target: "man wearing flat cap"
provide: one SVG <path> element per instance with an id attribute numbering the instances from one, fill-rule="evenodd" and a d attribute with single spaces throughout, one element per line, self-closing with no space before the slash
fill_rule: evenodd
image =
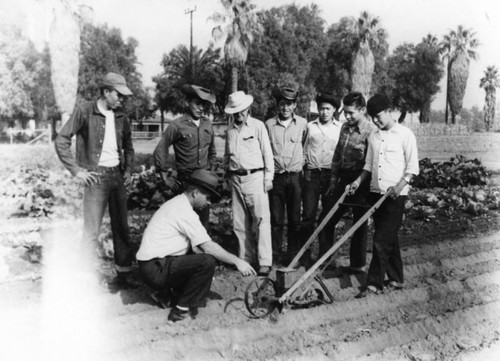
<path id="1" fill-rule="evenodd" d="M 216 153 L 214 139 L 214 133 L 211 121 L 204 116 L 208 111 L 210 106 L 216 102 L 216 97 L 210 90 L 196 85 L 185 84 L 179 89 L 186 97 L 186 112 L 178 119 L 168 125 L 154 151 L 154 161 L 156 168 L 160 173 L 166 186 L 176 193 L 182 192 L 184 182 L 188 179 L 192 172 L 198 169 L 214 169 L 216 158 Z M 168 159 L 170 145 L 173 146 L 175 158 L 175 166 L 177 173 L 177 177 L 168 177 L 169 164 Z M 207 227 L 209 216 L 209 208 L 205 207 L 200 214 L 202 222 Z"/>
<path id="2" fill-rule="evenodd" d="M 378 294 L 382 293 L 384 289 L 384 279 L 387 274 L 390 288 L 401 289 L 404 285 L 403 267 L 399 245 L 398 234 L 412 177 L 419 173 L 419 167 L 416 138 L 411 130 L 395 121 L 390 114 L 391 102 L 387 96 L 380 94 L 376 94 L 367 102 L 367 113 L 378 128 L 369 135 L 366 159 L 362 174 L 348 186 L 350 193 L 358 192 L 361 184 L 371 176 L 369 202 L 374 205 L 385 193 L 391 193 L 373 215 L 374 224 L 373 247 L 373 256 L 368 271 L 366 289 L 362 290 L 357 297 L 364 297 L 367 292 Z"/>
<path id="3" fill-rule="evenodd" d="M 322 220 L 330 210 L 333 204 L 331 195 L 327 193 L 330 184 L 332 160 L 339 137 L 341 127 L 341 123 L 334 118 L 334 115 L 338 110 L 340 103 L 337 97 L 331 92 L 324 92 L 317 95 L 316 100 L 318 107 L 319 118 L 307 124 L 307 135 L 304 147 L 305 157 L 303 197 L 302 229 L 301 234 L 301 243 L 306 241 L 314 231 L 319 202 L 321 198 L 322 211 L 318 221 Z M 321 245 L 325 243 L 325 238 L 331 237 L 331 233 L 321 232 L 319 236 L 320 242 L 320 256 L 324 250 Z M 304 260 L 309 262 L 307 254 Z"/>
<path id="4" fill-rule="evenodd" d="M 343 110 L 346 120 L 341 129 L 339 140 L 332 161 L 330 185 L 329 191 L 335 204 L 345 191 L 346 186 L 354 181 L 360 174 L 364 166 L 368 144 L 368 137 L 377 127 L 366 117 L 366 102 L 364 96 L 358 92 L 353 92 L 346 95 L 343 100 Z M 355 231 L 350 242 L 350 266 L 345 270 L 349 273 L 361 273 L 366 271 L 367 227 L 366 221 Z M 353 225 L 367 212 L 370 179 L 366 178 L 360 186 L 356 193 L 347 197 L 343 203 L 352 203 Z M 333 215 L 329 224 L 332 228 L 328 230 L 329 236 L 325 243 L 320 245 L 320 252 L 324 253 L 333 245 L 335 226 L 349 207 L 340 206 L 339 210 Z"/>
<path id="5" fill-rule="evenodd" d="M 233 122 L 228 126 L 224 162 L 231 183 L 233 218 L 234 231 L 239 241 L 239 256 L 250 263 L 259 265 L 259 274 L 268 275 L 272 266 L 272 250 L 270 217 L 268 193 L 272 186 L 274 171 L 273 156 L 267 131 L 263 122 L 249 116 L 249 109 L 253 101 L 253 97 L 241 91 L 237 91 L 229 96 L 228 102 L 225 108 L 225 113 L 233 115 Z"/>
<path id="6" fill-rule="evenodd" d="M 304 161 L 303 145 L 307 134 L 307 121 L 294 113 L 297 103 L 298 91 L 288 86 L 274 89 L 273 94 L 276 100 L 278 111 L 276 116 L 267 120 L 266 124 L 271 142 L 274 160 L 274 173 L 273 188 L 270 192 L 271 222 L 272 230 L 273 252 L 280 258 L 279 263 L 287 262 L 292 259 L 301 247 L 300 231 L 301 225 L 300 219 L 301 213 L 302 190 L 301 186 Z M 286 257 L 283 253 L 283 235 L 285 219 L 285 207 L 286 209 L 288 227 L 287 232 L 287 250 Z"/>
<path id="7" fill-rule="evenodd" d="M 163 204 L 152 217 L 145 230 L 137 256 L 140 271 L 147 284 L 154 289 L 159 291 L 162 296 L 170 294 L 171 309 L 167 320 L 175 322 L 183 320 L 189 315 L 194 318 L 198 307 L 204 307 L 211 285 L 217 260 L 234 265 L 245 276 L 254 275 L 255 271 L 248 263 L 225 250 L 210 238 L 195 211 L 209 206 L 211 197 L 220 197 L 217 191 L 218 179 L 216 174 L 206 170 L 194 170 L 186 182 L 185 191 Z"/>
<path id="8" fill-rule="evenodd" d="M 114 254 L 117 276 L 110 284 L 120 287 L 133 287 L 139 285 L 131 274 L 134 251 L 130 241 L 129 229 L 127 221 L 127 197 L 125 185 L 129 182 L 134 155 L 130 126 L 127 117 L 121 110 L 125 97 L 132 94 L 121 74 L 109 72 L 100 83 L 100 96 L 97 100 L 77 105 L 73 113 L 61 130 L 55 140 L 56 151 L 62 163 L 84 186 L 83 212 L 84 216 L 83 245 L 88 246 L 97 239 L 101 223 L 106 207 L 109 207 L 113 238 Z M 76 135 L 76 159 L 71 153 L 71 138 Z"/>

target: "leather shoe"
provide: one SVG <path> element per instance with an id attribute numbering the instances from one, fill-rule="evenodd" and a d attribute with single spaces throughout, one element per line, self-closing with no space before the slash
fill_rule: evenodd
<path id="1" fill-rule="evenodd" d="M 260 266 L 258 273 L 259 276 L 268 276 L 271 271 L 271 267 L 269 266 Z"/>
<path id="2" fill-rule="evenodd" d="M 115 278 L 111 280 L 108 284 L 111 287 L 122 289 L 134 289 L 139 287 L 143 284 L 138 280 L 136 278 L 132 273 L 133 272 L 117 272 L 117 274 Z"/>
<path id="3" fill-rule="evenodd" d="M 180 309 L 176 307 L 172 307 L 168 316 L 168 320 L 173 322 L 177 322 L 183 320 L 188 316 L 189 312 L 189 310 L 180 310 Z"/>

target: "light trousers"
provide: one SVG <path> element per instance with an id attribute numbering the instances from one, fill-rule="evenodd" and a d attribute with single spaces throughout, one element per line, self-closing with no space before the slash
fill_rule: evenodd
<path id="1" fill-rule="evenodd" d="M 238 239 L 239 245 L 239 257 L 252 264 L 258 263 L 259 266 L 272 266 L 272 249 L 271 232 L 270 215 L 268 194 L 264 190 L 264 174 L 261 170 L 257 172 L 249 175 L 240 176 L 236 175 L 231 175 L 232 187 L 232 198 L 233 220 L 234 231 Z"/>

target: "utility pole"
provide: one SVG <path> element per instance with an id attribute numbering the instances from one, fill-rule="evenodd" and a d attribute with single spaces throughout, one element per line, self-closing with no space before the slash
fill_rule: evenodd
<path id="1" fill-rule="evenodd" d="M 190 76 L 192 77 L 194 76 L 194 72 L 193 49 L 193 12 L 195 12 L 197 8 L 195 5 L 194 9 L 189 9 L 189 8 L 185 10 L 185 14 L 190 14 Z M 193 79 L 190 80 L 193 81 Z"/>

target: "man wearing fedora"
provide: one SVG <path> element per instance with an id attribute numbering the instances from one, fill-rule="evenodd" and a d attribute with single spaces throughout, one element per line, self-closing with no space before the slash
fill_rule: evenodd
<path id="1" fill-rule="evenodd" d="M 335 203 L 344 192 L 347 185 L 354 181 L 360 174 L 364 166 L 368 145 L 368 137 L 377 127 L 366 117 L 366 102 L 362 94 L 358 92 L 353 92 L 346 95 L 343 100 L 343 110 L 346 120 L 341 129 L 338 144 L 333 157 L 329 193 Z M 350 267 L 346 270 L 350 273 L 365 272 L 367 241 L 367 225 L 365 221 L 354 233 L 350 243 Z M 356 194 L 347 196 L 345 203 L 352 204 L 353 224 L 357 222 L 367 211 L 370 178 L 367 178 L 360 186 Z M 333 216 L 330 223 L 329 238 L 324 240 L 320 247 L 323 254 L 333 245 L 335 226 L 348 209 L 342 206 Z"/>
<path id="2" fill-rule="evenodd" d="M 324 92 L 317 95 L 316 100 L 318 107 L 319 118 L 308 123 L 307 127 L 308 129 L 306 141 L 304 146 L 305 158 L 303 196 L 302 231 L 301 237 L 303 242 L 309 238 L 314 231 L 319 201 L 321 200 L 322 211 L 318 220 L 322 220 L 329 211 L 333 205 L 332 198 L 327 192 L 330 185 L 332 159 L 337 145 L 342 124 L 333 117 L 338 110 L 340 103 L 337 97 L 331 92 Z M 329 234 L 322 231 L 319 236 L 321 246 L 322 239 Z"/>
<path id="3" fill-rule="evenodd" d="M 168 125 L 154 151 L 154 162 L 157 169 L 160 173 L 166 186 L 176 193 L 182 192 L 184 183 L 195 169 L 214 169 L 216 158 L 216 152 L 214 140 L 214 133 L 211 121 L 205 116 L 211 105 L 215 103 L 216 99 L 215 95 L 205 88 L 195 85 L 185 84 L 179 89 L 186 97 L 186 112 L 178 119 Z M 177 178 L 168 176 L 168 169 L 170 165 L 168 161 L 169 149 L 173 145 Z M 207 227 L 209 216 L 209 208 L 205 207 L 200 213 L 201 222 Z"/>
<path id="4" fill-rule="evenodd" d="M 274 172 L 273 156 L 267 131 L 263 122 L 249 116 L 249 109 L 253 101 L 253 97 L 241 91 L 237 91 L 229 96 L 228 102 L 225 108 L 225 113 L 233 115 L 233 121 L 228 127 L 226 138 L 225 157 L 225 166 L 231 183 L 233 218 L 234 231 L 239 241 L 239 257 L 251 263 L 260 265 L 259 274 L 264 275 L 269 274 L 272 264 L 272 250 L 270 216 L 268 192 L 272 187 Z"/>
<path id="5" fill-rule="evenodd" d="M 202 224 L 195 210 L 208 207 L 211 197 L 219 197 L 217 190 L 218 178 L 216 174 L 209 171 L 200 169 L 194 171 L 186 181 L 186 186 L 184 192 L 171 199 L 161 206 L 151 219 L 144 233 L 140 247 L 136 257 L 139 263 L 139 269 L 147 284 L 156 290 L 169 292 L 175 296 L 174 304 L 169 313 L 168 320 L 175 322 L 185 319 L 188 314 L 192 317 L 196 316 L 198 307 L 204 307 L 209 293 L 216 264 L 215 259 L 227 263 L 235 265 L 244 276 L 252 275 L 256 272 L 248 263 L 225 250 L 211 239 Z"/>
<path id="6" fill-rule="evenodd" d="M 127 197 L 125 185 L 129 182 L 134 155 L 130 126 L 127 117 L 121 110 L 125 97 L 132 94 L 122 75 L 110 72 L 103 79 L 100 85 L 100 97 L 96 100 L 78 105 L 55 139 L 55 149 L 63 165 L 84 185 L 83 212 L 84 223 L 83 236 L 84 245 L 97 241 L 99 230 L 106 207 L 108 207 L 110 216 L 117 276 L 110 284 L 120 287 L 133 287 L 139 285 L 131 274 L 134 251 L 130 241 L 129 229 L 127 221 Z M 76 135 L 76 158 L 71 153 L 71 138 Z"/>
<path id="7" fill-rule="evenodd" d="M 273 94 L 277 103 L 278 115 L 265 121 L 269 134 L 274 160 L 274 173 L 273 187 L 270 193 L 271 218 L 273 251 L 280 258 L 279 262 L 291 260 L 301 247 L 300 232 L 301 224 L 300 220 L 302 189 L 301 185 L 302 170 L 304 163 L 303 145 L 307 134 L 307 121 L 294 113 L 297 103 L 298 91 L 288 87 L 275 88 Z M 288 225 L 287 232 L 287 256 L 283 258 L 283 234 L 285 218 L 285 207 L 287 216 Z"/>

